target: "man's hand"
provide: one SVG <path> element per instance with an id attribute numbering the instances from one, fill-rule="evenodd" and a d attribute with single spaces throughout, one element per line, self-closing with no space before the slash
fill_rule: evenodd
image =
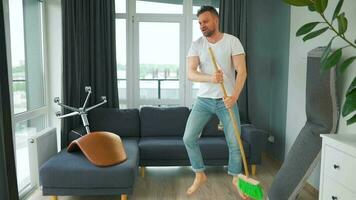
<path id="1" fill-rule="evenodd" d="M 227 109 L 228 109 L 232 108 L 237 101 L 237 97 L 235 96 L 227 96 L 227 97 L 223 99 L 225 105 Z"/>
<path id="2" fill-rule="evenodd" d="M 223 81 L 223 74 L 222 70 L 219 70 L 215 72 L 211 77 L 211 82 L 214 83 L 222 83 Z"/>

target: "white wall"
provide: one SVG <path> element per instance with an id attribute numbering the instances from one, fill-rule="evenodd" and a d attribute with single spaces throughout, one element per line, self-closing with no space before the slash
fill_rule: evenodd
<path id="1" fill-rule="evenodd" d="M 318 14 L 309 12 L 307 8 L 293 7 L 291 9 L 290 44 L 289 69 L 288 92 L 287 112 L 286 131 L 286 137 L 285 154 L 286 156 L 301 129 L 304 125 L 306 121 L 305 106 L 306 72 L 307 60 L 307 52 L 319 46 L 326 46 L 329 40 L 334 34 L 329 30 L 321 36 L 303 43 L 302 38 L 298 38 L 294 35 L 298 29 L 307 22 L 318 21 L 322 20 Z M 346 36 L 353 41 L 356 39 L 356 12 L 354 12 L 356 5 L 356 1 L 352 0 L 346 0 L 340 13 L 344 11 L 349 22 L 349 26 Z M 344 102 L 345 98 L 344 95 L 353 78 L 356 74 L 356 62 L 354 62 L 343 75 L 338 74 L 338 86 L 337 90 L 339 99 L 339 102 Z M 348 126 L 346 124 L 346 119 L 340 116 L 338 132 L 340 134 L 351 133 L 356 134 L 356 125 Z M 319 188 L 319 180 L 320 166 L 318 166 L 309 179 L 309 181 L 314 187 Z M 325 14 L 329 20 L 338 1 L 329 1 L 328 9 Z M 356 55 L 356 50 L 349 47 L 345 53 L 343 50 L 343 57 L 352 55 Z M 333 48 L 345 46 L 345 44 L 339 39 L 334 42 Z"/>
<path id="2" fill-rule="evenodd" d="M 45 13 L 44 13 L 46 21 L 45 29 L 46 39 L 47 60 L 48 68 L 48 80 L 49 84 L 48 88 L 49 92 L 49 116 L 50 126 L 53 126 L 57 128 L 57 135 L 58 149 L 60 146 L 60 120 L 56 119 L 55 112 L 60 110 L 59 106 L 55 105 L 53 101 L 54 97 L 62 97 L 62 25 L 61 4 L 61 0 L 51 0 L 49 1 L 45 1 Z"/>

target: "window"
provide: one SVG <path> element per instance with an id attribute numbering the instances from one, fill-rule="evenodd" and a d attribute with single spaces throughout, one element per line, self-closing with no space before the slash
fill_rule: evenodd
<path id="1" fill-rule="evenodd" d="M 127 39 L 128 41 L 127 32 L 127 17 L 128 19 L 127 10 L 127 0 L 115 0 L 116 22 L 116 49 L 117 71 L 117 77 L 118 91 L 120 108 L 127 108 L 128 104 L 128 97 L 127 92 L 128 94 L 127 67 Z"/>
<path id="2" fill-rule="evenodd" d="M 15 155 L 16 161 L 17 179 L 20 196 L 23 196 L 35 186 L 31 183 L 30 174 L 30 165 L 29 160 L 33 159 L 28 150 L 27 138 L 31 135 L 36 134 L 48 126 L 48 114 L 47 101 L 45 87 L 45 75 L 43 53 L 43 46 L 42 3 L 38 0 L 8 0 L 10 39 L 9 49 L 11 53 L 12 91 L 14 122 L 15 145 L 16 149 Z"/>
<path id="3" fill-rule="evenodd" d="M 179 41 L 179 23 L 161 22 L 139 22 L 139 78 L 140 82 L 139 87 L 140 92 L 139 97 L 141 99 L 155 99 L 159 100 L 164 99 L 179 99 L 179 52 L 180 48 Z"/>
<path id="4" fill-rule="evenodd" d="M 126 65 L 127 67 L 126 58 L 126 38 L 127 40 L 126 33 L 126 19 L 116 19 L 116 49 L 117 59 L 116 57 L 117 63 L 117 71 L 118 87 L 118 91 L 120 102 L 119 100 L 120 106 L 120 108 L 125 108 L 127 104 L 127 80 Z"/>
<path id="5" fill-rule="evenodd" d="M 163 1 L 153 0 L 137 0 L 136 3 L 136 13 L 148 13 L 167 14 L 182 14 L 183 12 L 183 0 Z"/>
<path id="6" fill-rule="evenodd" d="M 201 5 L 212 5 L 217 8 L 221 2 L 218 0 L 134 0 L 116 0 L 116 27 L 117 69 L 120 107 L 123 108 L 129 107 L 138 108 L 144 105 L 169 106 L 191 106 L 196 96 L 199 86 L 197 83 L 193 83 L 187 80 L 186 75 L 186 55 L 192 41 L 201 36 L 197 19 L 195 14 Z"/>
<path id="7" fill-rule="evenodd" d="M 13 89 L 14 113 L 16 114 L 39 108 L 45 105 L 44 84 L 43 74 L 42 39 L 41 8 L 38 0 L 21 1 L 22 0 L 9 1 L 10 27 L 11 51 Z M 22 10 L 25 12 L 18 12 L 18 10 Z"/>
<path id="8" fill-rule="evenodd" d="M 15 12 L 15 10 L 23 10 L 22 0 L 15 0 L 9 2 L 9 8 L 10 10 L 9 14 L 10 22 L 10 32 L 11 38 L 17 38 L 15 39 L 11 39 L 11 43 L 12 57 L 11 59 L 12 63 L 12 69 L 13 91 L 13 96 L 14 112 L 19 113 L 27 111 L 27 99 L 26 80 L 25 57 L 24 35 L 23 18 L 23 12 Z"/>
<path id="9" fill-rule="evenodd" d="M 126 13 L 126 0 L 115 0 L 115 9 L 116 13 Z"/>

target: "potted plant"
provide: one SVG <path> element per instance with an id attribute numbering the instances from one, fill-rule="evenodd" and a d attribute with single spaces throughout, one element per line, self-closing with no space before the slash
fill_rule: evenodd
<path id="1" fill-rule="evenodd" d="M 303 41 L 307 41 L 320 35 L 327 31 L 331 31 L 335 34 L 331 38 L 322 55 L 321 60 L 321 73 L 326 71 L 335 66 L 338 67 L 340 72 L 344 72 L 356 59 L 356 55 L 348 57 L 349 58 L 342 59 L 342 55 L 343 49 L 348 48 L 354 48 L 356 51 L 356 40 L 352 41 L 345 36 L 348 26 L 348 21 L 346 16 L 344 12 L 340 13 L 341 8 L 343 4 L 344 0 L 339 0 L 334 10 L 333 15 L 328 18 L 324 13 L 328 5 L 328 0 L 284 0 L 284 2 L 292 6 L 307 7 L 310 12 L 316 12 L 321 16 L 321 21 L 309 22 L 300 27 L 296 33 L 296 37 L 302 37 Z M 342 116 L 345 117 L 349 115 L 351 116 L 347 121 L 347 125 L 351 124 L 356 123 L 356 113 L 352 114 L 356 109 L 356 74 L 346 93 L 346 98 L 343 104 L 342 109 Z M 331 51 L 333 40 L 339 38 L 345 42 L 345 46 L 339 48 L 334 51 Z M 334 25 L 334 22 L 337 22 L 337 25 Z M 319 25 L 320 28 L 315 28 Z"/>

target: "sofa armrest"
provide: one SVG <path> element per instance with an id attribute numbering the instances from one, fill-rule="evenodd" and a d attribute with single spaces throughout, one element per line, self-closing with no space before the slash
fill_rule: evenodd
<path id="1" fill-rule="evenodd" d="M 262 157 L 262 153 L 265 149 L 267 143 L 267 139 L 268 135 L 266 131 L 257 128 L 250 124 L 246 124 L 241 126 L 242 134 L 241 132 L 242 139 L 246 142 L 250 144 L 249 164 L 261 164 Z"/>

